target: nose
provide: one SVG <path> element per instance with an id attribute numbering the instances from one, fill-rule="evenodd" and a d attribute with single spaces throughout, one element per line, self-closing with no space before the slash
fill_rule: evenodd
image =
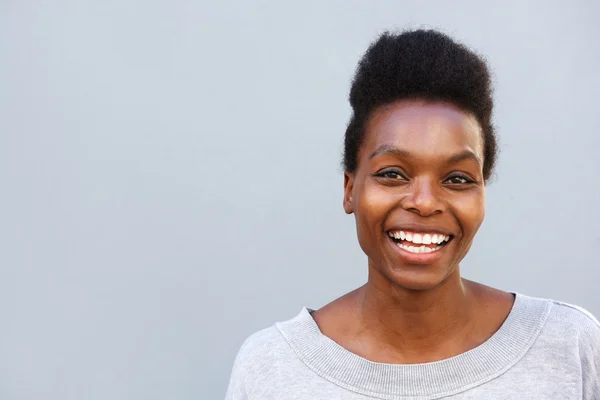
<path id="1" fill-rule="evenodd" d="M 416 213 L 424 217 L 439 214 L 444 212 L 445 206 L 441 196 L 439 184 L 432 179 L 424 177 L 413 179 L 408 188 L 408 196 L 402 201 L 402 207 L 408 211 Z"/>

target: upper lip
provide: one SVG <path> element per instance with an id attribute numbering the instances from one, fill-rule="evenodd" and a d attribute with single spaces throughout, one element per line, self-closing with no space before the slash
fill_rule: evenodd
<path id="1" fill-rule="evenodd" d="M 454 236 L 454 234 L 443 229 L 438 228 L 433 226 L 429 226 L 417 224 L 404 224 L 401 226 L 396 226 L 391 228 L 387 230 L 387 232 L 394 231 L 416 232 L 421 233 L 433 233 L 442 234 L 448 236 Z"/>

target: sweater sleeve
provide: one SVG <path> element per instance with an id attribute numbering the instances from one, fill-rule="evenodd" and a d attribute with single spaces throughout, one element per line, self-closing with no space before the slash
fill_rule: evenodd
<path id="1" fill-rule="evenodd" d="M 600 400 L 600 323 L 587 311 L 580 309 L 585 315 L 585 321 L 582 325 L 579 344 L 582 372 L 582 384 L 583 400 Z"/>
<path id="2" fill-rule="evenodd" d="M 235 359 L 226 394 L 225 400 L 248 400 L 248 396 L 245 387 L 245 371 L 243 365 L 243 354 L 244 346 L 242 346 Z"/>

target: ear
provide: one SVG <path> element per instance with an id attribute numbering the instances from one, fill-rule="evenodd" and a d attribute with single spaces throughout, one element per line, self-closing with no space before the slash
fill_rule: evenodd
<path id="1" fill-rule="evenodd" d="M 353 189 L 355 176 L 353 173 L 345 172 L 344 175 L 344 192 L 343 205 L 344 211 L 348 214 L 352 214 L 354 209 L 353 202 Z"/>

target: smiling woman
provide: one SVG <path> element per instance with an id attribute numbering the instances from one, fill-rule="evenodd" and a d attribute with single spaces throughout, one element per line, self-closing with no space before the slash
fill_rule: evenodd
<path id="1" fill-rule="evenodd" d="M 304 308 L 296 317 L 256 333 L 246 340 L 236 358 L 226 399 L 476 399 L 600 399 L 600 325 L 586 310 L 555 301 L 505 292 L 461 278 L 459 264 L 468 252 L 485 215 L 485 187 L 492 173 L 496 155 L 496 142 L 492 123 L 492 92 L 487 64 L 475 53 L 440 32 L 419 30 L 395 34 L 384 34 L 373 43 L 359 64 L 349 97 L 354 112 L 345 135 L 343 210 L 355 217 L 358 240 L 368 259 L 368 283 L 318 310 Z"/>

